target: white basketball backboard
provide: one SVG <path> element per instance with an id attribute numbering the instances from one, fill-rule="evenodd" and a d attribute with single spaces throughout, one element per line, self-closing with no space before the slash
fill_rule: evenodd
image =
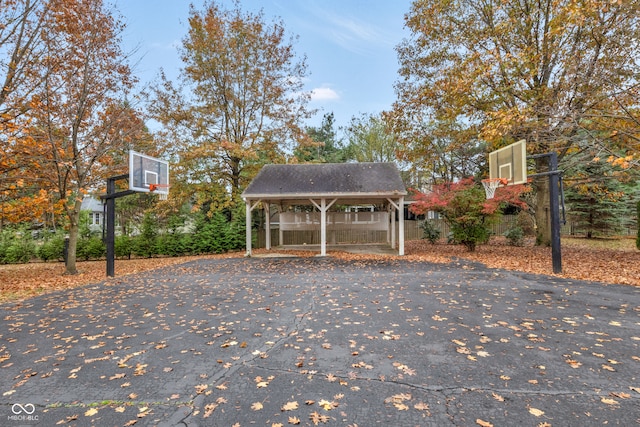
<path id="1" fill-rule="evenodd" d="M 489 166 L 490 178 L 503 178 L 507 180 L 507 185 L 523 184 L 527 182 L 526 146 L 525 140 L 521 140 L 517 142 L 489 153 Z"/>
<path id="2" fill-rule="evenodd" d="M 140 192 L 148 192 L 152 191 L 157 194 L 164 195 L 168 194 L 169 190 L 169 166 L 168 162 L 149 156 L 131 150 L 129 154 L 129 189 Z"/>

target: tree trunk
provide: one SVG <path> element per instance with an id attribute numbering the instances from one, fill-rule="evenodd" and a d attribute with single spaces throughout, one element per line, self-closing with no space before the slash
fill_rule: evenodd
<path id="1" fill-rule="evenodd" d="M 551 246 L 551 230 L 549 204 L 550 199 L 549 190 L 549 176 L 538 177 L 535 181 L 536 199 L 535 217 L 536 225 L 536 244 L 540 246 Z M 548 171 L 548 158 L 542 158 L 540 159 L 536 159 L 536 172 L 539 173 Z"/>
<path id="2" fill-rule="evenodd" d="M 79 219 L 80 215 L 81 201 L 76 201 L 74 209 L 68 213 L 70 221 L 69 236 L 69 241 L 66 262 L 65 266 L 66 268 L 65 274 L 74 275 L 78 273 L 76 264 L 77 254 L 77 246 L 79 234 Z"/>

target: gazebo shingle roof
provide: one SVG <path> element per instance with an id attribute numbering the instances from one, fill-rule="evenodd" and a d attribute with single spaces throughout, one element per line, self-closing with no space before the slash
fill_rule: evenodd
<path id="1" fill-rule="evenodd" d="M 405 195 L 406 190 L 396 166 L 392 163 L 328 163 L 326 164 L 309 164 L 265 165 L 243 193 L 243 198 L 290 198 L 298 196 L 330 195 L 351 196 L 365 195 L 374 196 Z"/>

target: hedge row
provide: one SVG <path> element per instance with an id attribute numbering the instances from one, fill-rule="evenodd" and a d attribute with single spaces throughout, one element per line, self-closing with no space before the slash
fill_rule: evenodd
<path id="1" fill-rule="evenodd" d="M 228 222 L 226 217 L 220 213 L 216 213 L 210 218 L 200 218 L 193 227 L 195 232 L 181 232 L 176 228 L 162 232 L 157 229 L 157 222 L 149 215 L 144 217 L 139 236 L 115 236 L 115 254 L 117 258 L 196 255 L 200 254 L 221 253 L 243 249 L 245 245 L 245 227 L 243 219 L 237 222 Z M 11 230 L 0 233 L 0 264 L 26 263 L 33 260 L 50 261 L 64 261 L 65 238 L 59 232 L 38 241 L 34 239 L 28 230 Z M 78 260 L 91 260 L 104 258 L 106 254 L 106 246 L 101 237 L 87 233 L 82 233 L 78 241 L 76 255 Z"/>

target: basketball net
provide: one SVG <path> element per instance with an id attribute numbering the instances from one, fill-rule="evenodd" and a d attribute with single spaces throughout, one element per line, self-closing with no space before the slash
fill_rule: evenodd
<path id="1" fill-rule="evenodd" d="M 486 195 L 486 199 L 490 199 L 494 198 L 495 192 L 497 188 L 501 185 L 507 185 L 508 180 L 504 178 L 490 178 L 488 179 L 483 179 L 482 182 Z"/>
<path id="2" fill-rule="evenodd" d="M 164 184 L 149 184 L 149 191 L 153 193 L 154 192 L 158 189 L 160 188 L 167 189 L 168 191 L 169 186 Z M 159 199 L 162 200 L 167 200 L 168 198 L 168 193 L 158 193 Z"/>

